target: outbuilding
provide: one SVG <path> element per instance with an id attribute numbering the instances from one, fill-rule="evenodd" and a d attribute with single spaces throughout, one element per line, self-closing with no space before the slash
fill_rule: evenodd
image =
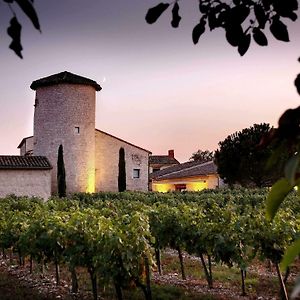
<path id="1" fill-rule="evenodd" d="M 8 195 L 13 194 L 17 196 L 32 196 L 42 198 L 46 201 L 51 195 L 51 171 L 52 167 L 48 159 L 42 156 L 14 156 L 0 155 L 0 198 L 5 197 Z"/>

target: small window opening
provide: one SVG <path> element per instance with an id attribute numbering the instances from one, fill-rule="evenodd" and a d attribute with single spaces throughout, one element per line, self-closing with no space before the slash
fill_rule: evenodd
<path id="1" fill-rule="evenodd" d="M 140 178 L 140 169 L 133 169 L 133 178 Z"/>
<path id="2" fill-rule="evenodd" d="M 75 127 L 75 134 L 79 134 L 80 132 L 80 127 Z"/>

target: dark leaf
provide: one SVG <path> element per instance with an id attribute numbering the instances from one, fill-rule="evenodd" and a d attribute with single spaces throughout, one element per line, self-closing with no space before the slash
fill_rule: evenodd
<path id="1" fill-rule="evenodd" d="M 32 1 L 26 0 L 14 0 L 20 7 L 23 11 L 28 17 L 31 21 L 36 29 L 39 30 L 40 30 L 40 26 L 37 14 L 32 4 Z"/>
<path id="2" fill-rule="evenodd" d="M 274 9 L 277 13 L 279 15 L 283 17 L 289 17 L 289 15 L 298 9 L 298 1 L 296 0 L 288 0 L 284 1 L 280 0 L 275 0 L 273 4 Z"/>
<path id="3" fill-rule="evenodd" d="M 200 1 L 199 4 L 199 9 L 202 14 L 206 14 L 209 10 L 209 9 L 208 5 L 206 5 Z"/>
<path id="4" fill-rule="evenodd" d="M 233 0 L 233 2 L 235 5 L 239 5 L 240 4 L 240 0 Z"/>
<path id="5" fill-rule="evenodd" d="M 240 42 L 243 37 L 243 30 L 241 25 L 237 24 L 228 24 L 226 28 L 225 27 L 226 33 L 226 38 L 229 44 L 230 44 L 235 47 L 239 45 Z"/>
<path id="6" fill-rule="evenodd" d="M 272 3 L 270 0 L 262 0 L 262 5 L 263 3 L 264 8 L 266 11 L 270 10 L 270 7 Z"/>
<path id="7" fill-rule="evenodd" d="M 246 53 L 249 48 L 251 40 L 251 36 L 250 34 L 246 34 L 240 41 L 239 45 L 238 46 L 238 51 L 241 56 L 242 56 Z"/>
<path id="8" fill-rule="evenodd" d="M 261 5 L 257 4 L 254 7 L 254 12 L 260 28 L 263 29 L 265 28 L 265 25 L 268 19 L 268 18 L 265 13 L 265 11 Z"/>
<path id="9" fill-rule="evenodd" d="M 279 40 L 287 42 L 289 42 L 289 36 L 287 28 L 285 24 L 278 19 L 280 18 L 273 18 L 273 20 L 270 26 L 270 30 L 274 37 Z"/>
<path id="10" fill-rule="evenodd" d="M 296 13 L 292 12 L 288 14 L 285 16 L 293 21 L 296 21 L 298 17 Z"/>
<path id="11" fill-rule="evenodd" d="M 211 10 L 210 11 L 208 15 L 208 24 L 211 31 L 217 27 L 218 27 L 215 11 Z"/>
<path id="12" fill-rule="evenodd" d="M 201 35 L 205 32 L 205 28 L 206 22 L 204 18 L 201 18 L 200 22 L 194 27 L 192 34 L 193 43 L 196 44 L 197 44 Z"/>
<path id="13" fill-rule="evenodd" d="M 297 89 L 298 94 L 300 94 L 300 74 L 298 74 L 296 80 L 295 78 L 295 82 L 294 83 Z"/>
<path id="14" fill-rule="evenodd" d="M 147 23 L 152 24 L 156 22 L 157 20 L 161 15 L 169 6 L 171 4 L 165 3 L 159 3 L 158 5 L 149 9 L 147 13 L 145 18 Z"/>
<path id="15" fill-rule="evenodd" d="M 254 28 L 253 31 L 253 38 L 258 45 L 262 46 L 266 46 L 268 45 L 268 41 L 264 33 L 258 28 Z"/>
<path id="16" fill-rule="evenodd" d="M 172 27 L 177 28 L 179 25 L 181 18 L 181 16 L 179 14 L 179 7 L 178 2 L 175 2 L 175 3 L 172 10 L 172 19 L 171 23 Z"/>
<path id="17" fill-rule="evenodd" d="M 235 23 L 242 24 L 246 19 L 249 15 L 250 11 L 249 7 L 244 5 L 238 5 L 234 7 L 233 7 L 230 12 L 230 22 Z"/>
<path id="18" fill-rule="evenodd" d="M 10 25 L 7 29 L 8 36 L 9 35 L 12 39 L 12 41 L 8 48 L 12 49 L 20 58 L 23 58 L 22 55 L 21 51 L 23 50 L 21 43 L 21 31 L 22 27 L 15 16 L 10 21 Z"/>

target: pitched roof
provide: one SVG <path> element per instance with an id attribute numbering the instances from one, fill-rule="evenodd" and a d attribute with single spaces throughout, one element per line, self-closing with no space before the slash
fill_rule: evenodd
<path id="1" fill-rule="evenodd" d="M 148 152 L 149 154 L 153 153 L 150 151 L 135 145 L 131 143 L 121 139 L 108 133 L 98 129 L 95 129 L 96 131 L 106 135 L 113 138 L 125 143 L 129 145 L 144 151 Z"/>
<path id="2" fill-rule="evenodd" d="M 27 139 L 33 138 L 33 136 L 31 136 L 23 138 L 21 142 L 20 143 L 17 148 L 21 148 L 23 144 L 24 144 Z"/>
<path id="3" fill-rule="evenodd" d="M 74 84 L 89 85 L 94 87 L 96 91 L 100 91 L 102 89 L 99 84 L 95 81 L 88 78 L 84 77 L 65 71 L 63 72 L 52 75 L 33 81 L 30 87 L 33 91 L 40 87 L 49 86 L 63 83 Z"/>
<path id="4" fill-rule="evenodd" d="M 173 157 L 171 157 L 167 155 L 153 155 L 149 157 L 149 164 L 169 165 L 174 164 L 179 164 L 179 162 Z"/>
<path id="5" fill-rule="evenodd" d="M 154 173 L 150 174 L 150 178 L 155 180 L 159 180 L 170 179 L 186 177 L 203 176 L 211 174 L 216 174 L 217 172 L 217 167 L 214 163 L 213 161 L 202 163 L 198 161 L 190 161 L 192 162 L 188 162 L 177 165 L 158 171 Z"/>
<path id="6" fill-rule="evenodd" d="M 42 156 L 10 156 L 0 155 L 0 169 L 44 169 L 44 170 L 48 169 L 52 169 L 52 167 L 50 163 L 46 157 Z"/>

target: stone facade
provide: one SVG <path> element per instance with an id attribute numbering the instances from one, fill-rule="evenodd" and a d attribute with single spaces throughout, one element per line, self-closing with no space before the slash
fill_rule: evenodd
<path id="1" fill-rule="evenodd" d="M 126 178 L 127 190 L 148 191 L 148 176 L 149 172 L 148 167 L 149 151 L 133 145 L 129 143 L 104 132 L 96 129 L 96 191 L 118 191 L 118 173 L 119 151 L 122 146 L 125 151 Z M 134 178 L 138 172 L 139 174 L 139 178 Z"/>
<path id="2" fill-rule="evenodd" d="M 33 196 L 37 197 L 42 198 L 46 201 L 51 195 L 51 170 L 24 170 L 13 169 L 9 170 L 0 170 L 0 197 L 4 197 L 10 194 L 14 194 L 17 196 Z"/>
<path id="3" fill-rule="evenodd" d="M 159 192 L 166 192 L 179 190 L 194 191 L 200 191 L 204 189 L 214 189 L 223 186 L 223 182 L 219 178 L 218 174 L 209 174 L 211 175 L 203 176 L 187 177 L 170 179 L 162 180 L 157 180 L 159 181 L 153 180 L 152 183 L 152 190 Z"/>
<path id="4" fill-rule="evenodd" d="M 95 182 L 95 87 L 88 85 L 78 84 L 60 83 L 60 84 L 38 87 L 36 93 L 34 119 L 34 136 L 33 155 L 42 155 L 48 158 L 53 167 L 51 181 L 51 188 L 54 194 L 57 190 L 57 156 L 59 145 L 63 145 L 66 174 L 67 193 L 80 192 L 94 192 Z"/>

